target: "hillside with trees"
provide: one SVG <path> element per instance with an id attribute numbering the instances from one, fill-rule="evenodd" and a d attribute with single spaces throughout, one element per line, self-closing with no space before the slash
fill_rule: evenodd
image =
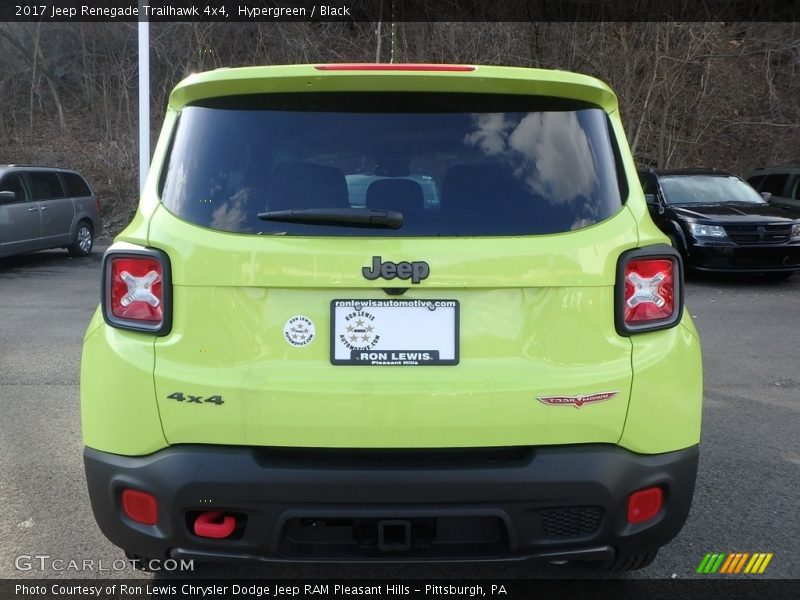
<path id="1" fill-rule="evenodd" d="M 221 67 L 320 62 L 434 62 L 512 65 L 562 69 L 591 74 L 609 83 L 619 97 L 628 140 L 639 165 L 662 167 L 713 166 L 742 174 L 757 165 L 800 162 L 800 25 L 796 23 L 557 23 L 354 23 L 151 23 L 151 135 L 157 137 L 170 88 L 190 73 Z M 137 27 L 135 23 L 0 23 L 0 163 L 50 164 L 74 168 L 85 174 L 103 202 L 107 236 L 115 234 L 130 219 L 137 201 Z"/>

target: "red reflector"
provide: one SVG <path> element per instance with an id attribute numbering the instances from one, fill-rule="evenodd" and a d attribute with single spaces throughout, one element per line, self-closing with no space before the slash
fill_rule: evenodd
<path id="1" fill-rule="evenodd" d="M 147 525 L 154 525 L 157 523 L 158 511 L 156 498 L 152 495 L 148 493 L 131 489 L 125 489 L 122 493 L 121 497 L 123 510 L 130 519 L 139 523 Z"/>
<path id="2" fill-rule="evenodd" d="M 634 493 L 629 497 L 627 519 L 630 524 L 638 524 L 649 520 L 656 516 L 662 507 L 663 499 L 663 493 L 661 487 L 654 487 L 641 490 Z"/>
<path id="3" fill-rule="evenodd" d="M 200 537 L 219 539 L 223 539 L 228 537 L 234 532 L 236 524 L 236 518 L 230 515 L 224 515 L 221 511 L 204 512 L 198 516 L 194 523 L 194 534 Z"/>
<path id="4" fill-rule="evenodd" d="M 111 312 L 114 317 L 151 323 L 160 323 L 163 319 L 163 267 L 158 260 L 146 257 L 139 258 L 126 257 L 111 259 Z"/>
<path id="5" fill-rule="evenodd" d="M 359 63 L 345 64 L 317 65 L 315 69 L 323 71 L 349 71 L 353 70 L 358 71 L 432 71 L 459 72 L 474 71 L 476 67 L 464 65 L 430 64 L 413 64 Z"/>
<path id="6" fill-rule="evenodd" d="M 638 323 L 669 318 L 674 314 L 675 306 L 675 271 L 673 261 L 666 259 L 632 259 L 625 267 L 624 294 L 624 319 L 626 323 Z"/>

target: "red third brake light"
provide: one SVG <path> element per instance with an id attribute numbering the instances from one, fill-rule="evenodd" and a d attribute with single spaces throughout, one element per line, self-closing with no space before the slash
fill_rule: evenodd
<path id="1" fill-rule="evenodd" d="M 111 258 L 111 311 L 114 317 L 154 323 L 162 322 L 163 317 L 163 272 L 162 265 L 158 260 L 144 257 L 140 258 Z"/>
<path id="2" fill-rule="evenodd" d="M 675 271 L 673 261 L 668 259 L 657 259 L 638 258 L 629 261 L 625 267 L 624 290 L 624 319 L 626 324 L 633 324 L 670 318 L 675 313 Z"/>
<path id="3" fill-rule="evenodd" d="M 349 64 L 337 64 L 319 65 L 315 66 L 315 70 L 328 71 L 415 71 L 466 72 L 475 70 L 475 66 L 461 65 L 439 64 L 407 63 L 351 63 Z"/>

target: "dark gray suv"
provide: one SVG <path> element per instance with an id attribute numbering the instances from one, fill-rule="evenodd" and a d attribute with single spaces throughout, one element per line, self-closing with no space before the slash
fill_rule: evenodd
<path id="1" fill-rule="evenodd" d="M 72 256 L 86 256 L 91 253 L 96 233 L 100 228 L 99 203 L 85 179 L 77 172 L 65 169 L 19 165 L 1 165 L 0 170 L 0 256 L 4 256 L 61 247 L 66 248 Z"/>
<path id="2" fill-rule="evenodd" d="M 783 207 L 796 213 L 800 213 L 800 165 L 793 166 L 776 166 L 762 167 L 753 171 L 746 178 L 747 182 L 762 194 L 769 194 L 769 202 L 774 205 Z"/>

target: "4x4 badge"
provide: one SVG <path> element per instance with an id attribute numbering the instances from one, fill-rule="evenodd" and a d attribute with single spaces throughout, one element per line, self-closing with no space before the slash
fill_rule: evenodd
<path id="1" fill-rule="evenodd" d="M 413 284 L 418 284 L 422 280 L 428 277 L 430 271 L 428 263 L 424 261 L 417 261 L 409 263 L 405 261 L 396 263 L 390 261 L 382 262 L 381 256 L 373 256 L 371 267 L 362 267 L 362 275 L 369 280 L 374 280 L 380 277 L 390 280 L 396 277 L 400 279 L 406 280 L 410 278 Z"/>
<path id="2" fill-rule="evenodd" d="M 589 395 L 567 396 L 554 396 L 538 397 L 537 399 L 542 402 L 549 405 L 570 405 L 579 408 L 585 404 L 603 401 L 613 398 L 619 392 L 614 391 L 591 394 Z"/>

